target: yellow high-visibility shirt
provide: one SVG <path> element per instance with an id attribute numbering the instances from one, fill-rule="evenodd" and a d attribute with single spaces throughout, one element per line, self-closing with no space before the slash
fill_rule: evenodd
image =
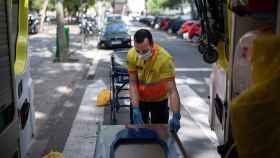
<path id="1" fill-rule="evenodd" d="M 161 47 L 157 44 L 154 44 L 152 51 L 152 57 L 145 61 L 137 57 L 137 53 L 135 48 L 130 49 L 128 52 L 128 70 L 129 74 L 136 73 L 138 78 L 138 89 L 140 101 L 159 101 L 167 99 L 167 81 L 174 80 L 175 76 L 175 66 L 174 61 L 172 57 L 165 49 Z"/>

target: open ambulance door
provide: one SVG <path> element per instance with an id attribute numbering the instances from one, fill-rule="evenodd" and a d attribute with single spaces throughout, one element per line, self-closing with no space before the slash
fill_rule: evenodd
<path id="1" fill-rule="evenodd" d="M 11 44 L 13 43 L 10 37 L 12 36 L 12 20 L 11 22 L 12 17 L 11 5 L 11 1 L 1 0 L 0 3 L 0 53 L 0 85 L 0 147 L 0 153 L 1 157 L 10 158 L 16 158 L 20 156 L 20 149 L 19 122 L 17 112 L 17 105 L 15 93 L 15 78 L 14 73 L 15 51 L 14 46 Z"/>
<path id="2" fill-rule="evenodd" d="M 265 36 L 275 36 L 276 29 L 279 27 L 279 21 L 277 22 L 277 9 L 276 5 L 280 3 L 275 0 L 262 1 L 258 0 L 248 0 L 247 4 L 243 4 L 238 0 L 228 0 L 228 6 L 232 11 L 231 22 L 232 26 L 230 31 L 231 33 L 229 47 L 229 68 L 227 76 L 227 95 L 226 99 L 228 103 L 226 110 L 225 116 L 224 133 L 224 144 L 220 146 L 220 153 L 222 153 L 222 157 L 244 157 L 236 147 L 236 138 L 240 137 L 235 137 L 236 133 L 242 129 L 236 129 L 236 123 L 234 120 L 234 127 L 232 127 L 232 119 L 231 112 L 234 105 L 232 103 L 238 98 L 255 86 L 253 75 L 254 74 L 253 70 L 254 64 L 253 58 L 255 58 L 257 50 L 256 43 L 256 39 L 261 39 Z M 262 100 L 265 98 L 257 98 L 257 100 Z M 242 111 L 242 107 L 239 106 L 240 110 Z M 247 131 L 244 129 L 244 134 Z M 240 115 L 241 116 L 243 112 L 241 112 Z M 250 120 L 250 117 L 246 118 Z M 244 106 L 244 111 L 246 111 Z M 267 52 L 263 52 L 264 54 Z M 262 44 L 266 45 L 265 43 Z M 250 152 L 254 151 L 247 151 Z"/>
<path id="3" fill-rule="evenodd" d="M 0 132 L 0 155 L 6 158 L 15 157 L 24 157 L 29 149 L 34 132 L 33 96 L 32 81 L 30 72 L 30 68 L 28 52 L 28 0 L 0 0 L 0 66 Z"/>

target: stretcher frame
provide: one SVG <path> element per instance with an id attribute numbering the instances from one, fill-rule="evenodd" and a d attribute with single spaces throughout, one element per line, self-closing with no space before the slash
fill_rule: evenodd
<path id="1" fill-rule="evenodd" d="M 112 54 L 111 57 L 111 62 L 110 81 L 110 90 L 112 94 L 111 96 L 110 106 L 110 110 L 111 124 L 116 124 L 117 120 L 117 116 L 116 116 L 119 111 L 120 108 L 127 108 L 128 106 L 130 113 L 130 121 L 132 124 L 132 112 L 131 114 L 132 108 L 131 102 L 129 96 L 121 96 L 122 91 L 123 92 L 128 92 L 129 90 L 128 85 L 129 81 L 128 76 L 128 71 L 126 66 L 119 63 L 118 64 L 118 60 L 122 60 L 123 64 L 127 64 L 127 54 L 128 50 L 126 49 L 115 49 Z M 122 99 L 123 100 L 129 100 L 129 104 L 121 104 Z"/>

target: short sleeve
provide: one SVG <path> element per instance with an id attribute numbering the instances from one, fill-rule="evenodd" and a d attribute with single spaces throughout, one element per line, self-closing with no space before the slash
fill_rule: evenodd
<path id="1" fill-rule="evenodd" d="M 175 77 L 175 64 L 173 59 L 171 57 L 167 62 L 162 65 L 160 69 L 160 77 L 161 81 L 163 79 L 174 79 Z"/>
<path id="2" fill-rule="evenodd" d="M 127 55 L 128 63 L 128 72 L 135 72 L 136 70 L 136 57 L 134 49 L 133 48 L 129 50 Z"/>

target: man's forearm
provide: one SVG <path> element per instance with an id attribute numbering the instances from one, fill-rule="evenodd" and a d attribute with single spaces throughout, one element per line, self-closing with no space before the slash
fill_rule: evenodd
<path id="1" fill-rule="evenodd" d="M 139 96 L 137 88 L 137 85 L 135 83 L 131 83 L 130 81 L 129 88 L 129 92 L 131 100 L 133 107 L 135 107 L 139 105 Z"/>
<path id="2" fill-rule="evenodd" d="M 173 113 L 180 112 L 180 100 L 177 90 L 178 89 L 174 90 L 173 90 L 170 95 L 170 99 L 171 109 Z"/>
<path id="3" fill-rule="evenodd" d="M 169 81 L 168 84 L 169 93 L 170 103 L 171 110 L 173 113 L 180 112 L 180 99 L 177 89 L 175 81 Z"/>
<path id="4" fill-rule="evenodd" d="M 135 73 L 131 73 L 129 76 L 129 93 L 130 97 L 133 107 L 139 106 L 139 97 L 137 85 L 137 80 L 138 82 L 137 75 Z"/>

